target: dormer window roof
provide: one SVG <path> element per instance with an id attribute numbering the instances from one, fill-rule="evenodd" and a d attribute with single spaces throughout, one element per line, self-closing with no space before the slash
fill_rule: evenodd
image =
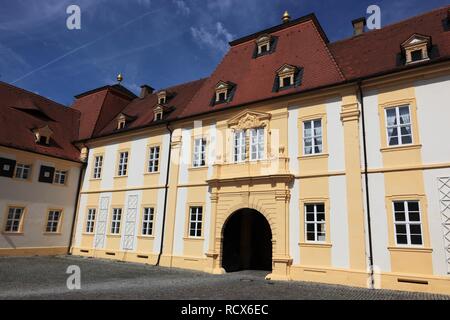
<path id="1" fill-rule="evenodd" d="M 274 91 L 277 91 L 290 88 L 297 86 L 301 84 L 302 73 L 303 69 L 289 64 L 285 64 L 277 70 L 275 80 L 274 87 Z"/>
<path id="2" fill-rule="evenodd" d="M 411 64 L 415 63 L 429 60 L 429 51 L 431 47 L 431 37 L 418 34 L 414 34 L 401 44 L 402 50 L 405 56 L 405 64 Z"/>
<path id="3" fill-rule="evenodd" d="M 215 89 L 215 94 L 213 100 L 213 105 L 229 102 L 231 101 L 234 94 L 235 89 L 236 85 L 230 82 L 226 81 L 220 81 L 216 84 Z"/>
<path id="4" fill-rule="evenodd" d="M 163 90 L 157 93 L 158 103 L 158 104 L 163 105 L 167 103 L 167 95 L 168 97 L 167 91 Z"/>
<path id="5" fill-rule="evenodd" d="M 43 127 L 34 129 L 32 131 L 35 136 L 35 142 L 38 144 L 44 145 L 48 145 L 50 144 L 50 140 L 53 134 L 53 132 L 48 125 L 46 125 Z"/>
<path id="6" fill-rule="evenodd" d="M 130 122 L 135 119 L 134 117 L 127 115 L 123 113 L 120 113 L 117 117 L 117 130 L 125 129 L 129 122 Z"/>
<path id="7" fill-rule="evenodd" d="M 272 53 L 275 49 L 277 37 L 272 36 L 268 34 L 261 34 L 256 40 L 256 45 L 254 57 L 256 58 L 257 57 Z"/>
<path id="8" fill-rule="evenodd" d="M 170 107 L 166 105 L 161 104 L 157 104 L 153 109 L 154 115 L 153 121 L 158 121 L 163 119 L 163 116 L 169 113 L 174 110 L 174 107 Z"/>

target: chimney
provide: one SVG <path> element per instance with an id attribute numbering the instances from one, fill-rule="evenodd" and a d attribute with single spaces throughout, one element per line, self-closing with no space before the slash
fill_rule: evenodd
<path id="1" fill-rule="evenodd" d="M 354 35 L 359 35 L 363 33 L 364 33 L 364 28 L 366 25 L 366 19 L 365 17 L 361 17 L 361 18 L 356 19 L 352 21 L 352 23 L 354 31 Z"/>
<path id="2" fill-rule="evenodd" d="M 142 85 L 141 87 L 140 98 L 144 98 L 150 94 L 152 94 L 154 90 L 155 89 L 147 85 Z"/>

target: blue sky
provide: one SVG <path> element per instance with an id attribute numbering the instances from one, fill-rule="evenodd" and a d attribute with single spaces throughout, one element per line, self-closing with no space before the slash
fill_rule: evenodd
<path id="1" fill-rule="evenodd" d="M 287 9 L 294 19 L 314 11 L 331 41 L 349 37 L 352 33 L 351 20 L 365 15 L 366 9 L 371 4 L 379 5 L 381 9 L 382 26 L 449 4 L 447 0 L 388 0 L 384 1 L 348 0 L 211 0 L 100 0 L 0 0 L 0 79 L 48 97 L 66 105 L 71 105 L 74 95 L 107 84 L 114 84 L 117 73 L 122 71 L 124 78 L 123 84 L 138 94 L 140 84 L 147 84 L 157 89 L 208 76 L 220 61 L 228 48 L 228 41 L 280 23 L 281 14 Z M 81 30 L 67 30 L 66 25 L 66 7 L 76 3 L 81 9 Z"/>

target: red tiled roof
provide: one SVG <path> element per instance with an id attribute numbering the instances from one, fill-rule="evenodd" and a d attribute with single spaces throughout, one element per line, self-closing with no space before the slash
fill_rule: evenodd
<path id="1" fill-rule="evenodd" d="M 400 57 L 401 47 L 402 43 L 415 33 L 431 36 L 433 47 L 431 51 L 432 56 L 431 59 L 450 57 L 450 31 L 445 31 L 449 28 L 446 21 L 447 17 L 447 12 L 450 6 L 447 6 L 382 28 L 378 30 L 369 31 L 357 36 L 344 40 L 329 44 L 330 49 L 344 74 L 348 80 L 365 77 L 395 70 L 404 67 Z"/>
<path id="2" fill-rule="evenodd" d="M 78 138 L 78 129 L 80 113 L 39 95 L 29 92 L 25 90 L 0 81 L 0 145 L 24 150 L 74 161 L 79 161 L 79 150 L 71 143 Z M 40 145 L 35 143 L 35 137 L 31 130 L 43 127 L 47 124 L 53 132 L 52 140 L 49 146 Z"/>
<path id="3" fill-rule="evenodd" d="M 298 92 L 318 87 L 341 82 L 345 80 L 327 47 L 327 41 L 322 35 L 313 15 L 308 19 L 301 19 L 298 23 L 269 33 L 273 36 L 278 37 L 275 52 L 257 58 L 253 58 L 256 34 L 243 42 L 235 42 L 211 76 L 206 81 L 181 115 L 181 117 L 206 112 L 215 109 L 222 109 L 255 101 L 281 96 L 289 93 Z M 284 63 L 303 68 L 303 76 L 301 86 L 277 92 L 273 92 L 274 83 L 276 72 Z M 215 90 L 215 85 L 222 80 L 236 84 L 235 92 L 232 101 L 214 106 L 210 106 Z"/>

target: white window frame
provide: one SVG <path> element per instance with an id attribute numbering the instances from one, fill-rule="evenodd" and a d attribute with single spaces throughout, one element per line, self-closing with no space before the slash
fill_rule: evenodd
<path id="1" fill-rule="evenodd" d="M 404 104 L 406 105 L 401 105 L 389 107 L 386 107 L 384 111 L 385 113 L 386 140 L 387 139 L 386 143 L 388 147 L 392 147 L 405 145 L 409 145 L 413 144 L 414 139 L 413 132 L 412 118 L 411 109 L 409 104 Z M 409 120 L 409 124 L 400 124 L 400 108 L 404 107 L 408 108 Z M 403 135 L 401 133 L 401 128 L 409 126 L 410 130 L 411 142 L 409 143 L 403 143 L 402 139 Z M 396 124 L 389 126 L 388 123 L 388 110 L 393 110 L 391 109 L 395 109 L 396 117 Z M 397 129 L 397 144 L 390 144 L 390 140 L 389 131 L 390 128 L 394 128 Z M 403 136 L 408 136 L 407 134 Z"/>
<path id="2" fill-rule="evenodd" d="M 324 149 L 323 144 L 323 122 L 321 118 L 317 118 L 319 119 L 315 119 L 303 121 L 303 155 L 307 156 L 309 155 L 313 155 L 322 154 Z M 320 124 L 321 134 L 316 136 L 314 128 L 315 129 L 314 125 L 317 120 Z M 306 140 L 308 140 L 311 139 L 311 153 L 307 153 L 306 150 L 307 146 L 306 145 Z M 311 136 L 307 136 L 306 133 L 307 132 L 306 125 L 308 122 L 311 126 Z M 321 144 L 316 144 L 316 139 L 317 139 L 320 138 L 321 140 Z M 316 147 L 320 147 L 320 151 L 316 152 Z"/>
<path id="3" fill-rule="evenodd" d="M 203 213 L 203 207 L 201 206 L 190 206 L 189 209 L 189 237 L 194 238 L 198 238 L 202 236 Z"/>
<path id="4" fill-rule="evenodd" d="M 141 231 L 143 236 L 152 236 L 153 234 L 154 228 L 154 220 L 155 216 L 154 207 L 144 207 L 143 210 L 142 223 L 142 227 Z"/>
<path id="5" fill-rule="evenodd" d="M 47 218 L 47 222 L 45 232 L 48 233 L 58 233 L 59 229 L 59 224 L 61 220 L 62 210 L 53 210 L 53 209 L 48 211 Z"/>
<path id="6" fill-rule="evenodd" d="M 202 138 L 198 138 L 194 139 L 194 143 L 193 162 L 193 167 L 202 167 L 206 166 L 206 140 L 203 136 Z"/>
<path id="7" fill-rule="evenodd" d="M 424 235 L 422 221 L 422 216 L 420 202 L 419 200 L 393 200 L 392 203 L 393 218 L 394 226 L 394 236 L 396 245 L 400 247 L 423 247 L 424 243 Z M 419 225 L 420 227 L 421 244 L 412 244 L 411 239 L 411 231 L 410 229 L 411 225 Z M 409 203 L 411 202 L 417 202 L 418 206 L 419 221 L 410 221 L 410 214 Z M 405 221 L 397 221 L 395 207 L 395 203 L 403 203 L 404 207 Z M 402 243 L 398 243 L 397 236 L 398 235 L 397 230 L 397 225 L 404 225 L 406 229 L 406 234 L 399 234 L 402 235 L 406 235 L 407 244 Z"/>
<path id="8" fill-rule="evenodd" d="M 67 181 L 67 171 L 65 170 L 55 170 L 54 175 L 54 179 L 53 183 L 56 184 L 61 185 L 65 185 Z"/>
<path id="9" fill-rule="evenodd" d="M 306 203 L 308 204 L 304 204 L 304 210 L 305 240 L 307 242 L 323 243 L 326 242 L 327 231 L 326 224 L 326 208 L 325 203 Z M 309 224 L 314 225 L 314 240 L 308 240 L 308 230 L 307 225 Z M 309 206 L 313 206 L 314 210 L 313 214 L 314 216 L 314 220 L 310 221 L 307 220 L 307 207 Z M 319 240 L 318 229 L 318 225 L 323 225 L 323 230 L 324 236 L 323 234 L 324 239 L 323 240 Z M 323 206 L 324 210 L 324 212 L 318 212 L 317 207 L 319 205 Z M 324 220 L 318 220 L 317 216 L 318 214 L 319 213 L 323 214 L 324 218 Z"/>
<path id="10" fill-rule="evenodd" d="M 26 180 L 29 179 L 31 171 L 31 165 L 27 165 L 18 163 L 16 164 L 15 173 L 15 178 L 20 179 Z"/>
<path id="11" fill-rule="evenodd" d="M 118 172 L 117 172 L 119 177 L 122 176 L 127 176 L 128 162 L 129 156 L 129 152 L 127 151 L 121 151 L 123 152 L 119 152 L 119 157 Z"/>
<path id="12" fill-rule="evenodd" d="M 94 161 L 93 175 L 93 179 L 99 179 L 101 178 L 103 162 L 103 155 L 97 155 L 99 156 L 95 156 Z"/>
<path id="13" fill-rule="evenodd" d="M 264 135 L 265 133 L 264 128 L 259 127 L 261 128 L 253 128 L 249 130 L 250 132 L 250 160 L 254 161 L 255 160 L 260 160 L 264 159 Z"/>
<path id="14" fill-rule="evenodd" d="M 154 173 L 159 171 L 159 166 L 160 150 L 160 146 L 153 146 L 149 148 L 149 155 L 148 166 L 147 171 L 150 173 Z"/>
<path id="15" fill-rule="evenodd" d="M 122 213 L 122 208 L 113 208 L 112 216 L 110 233 L 113 234 L 120 234 L 121 225 Z"/>
<path id="16" fill-rule="evenodd" d="M 21 207 L 9 207 L 8 209 L 8 213 L 4 231 L 7 233 L 20 233 L 21 231 L 21 226 L 24 212 L 25 208 Z M 15 222 L 16 223 L 17 229 L 15 227 Z"/>
<path id="17" fill-rule="evenodd" d="M 95 221 L 96 213 L 96 209 L 94 208 L 89 208 L 87 213 L 86 226 L 85 232 L 88 233 L 94 233 Z"/>
<path id="18" fill-rule="evenodd" d="M 235 130 L 233 136 L 233 159 L 235 163 L 244 162 L 246 159 L 246 130 Z"/>

